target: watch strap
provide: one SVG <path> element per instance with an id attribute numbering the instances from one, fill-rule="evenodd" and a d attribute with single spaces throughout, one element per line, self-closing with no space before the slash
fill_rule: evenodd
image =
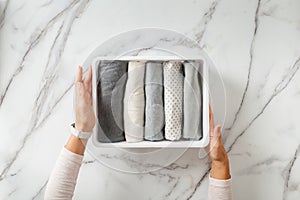
<path id="1" fill-rule="evenodd" d="M 80 131 L 75 128 L 75 123 L 72 123 L 70 129 L 71 133 L 76 137 L 82 139 L 88 139 L 92 134 L 92 132 L 86 132 Z"/>

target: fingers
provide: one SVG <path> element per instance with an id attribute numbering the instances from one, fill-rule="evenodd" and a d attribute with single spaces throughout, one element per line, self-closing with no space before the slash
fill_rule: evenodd
<path id="1" fill-rule="evenodd" d="M 80 97 L 83 96 L 84 91 L 83 87 L 83 83 L 81 82 L 76 82 L 75 85 L 76 96 L 79 96 L 77 97 L 81 96 Z"/>
<path id="2" fill-rule="evenodd" d="M 209 114 L 210 122 L 209 124 L 210 128 L 210 138 L 211 136 L 213 140 L 221 139 L 221 125 L 219 124 L 215 126 L 214 123 L 214 118 L 211 107 L 209 105 L 209 112 L 210 116 Z"/>
<path id="3" fill-rule="evenodd" d="M 80 66 L 78 66 L 77 70 L 77 74 L 75 82 L 75 86 L 76 96 L 82 96 L 83 94 L 82 81 L 83 83 L 82 76 L 82 67 Z"/>
<path id="4" fill-rule="evenodd" d="M 74 82 L 82 82 L 82 67 L 80 66 L 78 66 L 77 71 L 76 81 Z"/>
<path id="5" fill-rule="evenodd" d="M 91 94 L 92 84 L 92 67 L 90 66 L 87 73 L 86 77 L 84 78 L 84 82 L 86 87 Z"/>
<path id="6" fill-rule="evenodd" d="M 209 106 L 209 119 L 210 133 L 213 132 L 214 128 L 214 119 L 212 110 L 210 104 Z"/>
<path id="7" fill-rule="evenodd" d="M 87 74 L 84 80 L 86 83 L 87 83 L 91 82 L 92 78 L 92 67 L 90 66 L 88 70 Z"/>

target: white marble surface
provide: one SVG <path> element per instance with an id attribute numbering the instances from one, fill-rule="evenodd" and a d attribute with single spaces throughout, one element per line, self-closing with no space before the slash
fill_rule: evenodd
<path id="1" fill-rule="evenodd" d="M 134 1 L 110 0 L 112 1 L 80 0 L 9 0 L 0 2 L 0 128 L 1 132 L 0 147 L 0 199 L 42 199 L 47 180 L 57 157 L 68 136 L 68 126 L 72 120 L 73 83 L 75 68 L 84 62 L 93 50 L 106 40 L 123 32 L 141 28 L 150 27 L 172 30 L 194 39 L 205 49 L 216 65 L 217 70 L 223 81 L 227 98 L 222 97 L 222 85 L 216 72 L 211 75 L 211 85 L 212 100 L 217 122 L 223 124 L 224 141 L 230 157 L 233 181 L 234 199 L 248 200 L 285 199 L 293 200 L 300 199 L 300 127 L 299 123 L 300 103 L 300 0 L 201 0 L 176 1 L 170 0 Z M 198 150 L 187 150 L 181 155 L 176 149 L 172 152 L 182 156 L 167 166 L 159 165 L 159 158 L 155 163 L 151 163 L 129 159 L 125 154 L 114 154 L 106 149 L 99 154 L 114 166 L 121 166 L 132 171 L 144 171 L 144 173 L 126 173 L 111 168 L 97 162 L 91 155 L 87 154 L 80 173 L 74 199 L 206 199 L 209 164 L 206 159 L 198 160 Z M 138 34 L 122 46 L 117 43 L 108 45 L 102 55 L 117 55 L 129 46 L 146 47 L 139 55 L 161 45 L 189 54 L 195 52 L 195 48 L 187 42 L 166 36 L 154 37 L 144 37 Z M 150 172 L 150 168 L 161 168 Z"/>

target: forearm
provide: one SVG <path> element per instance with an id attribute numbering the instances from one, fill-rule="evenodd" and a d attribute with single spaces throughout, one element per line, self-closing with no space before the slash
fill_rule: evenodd
<path id="1" fill-rule="evenodd" d="M 225 180 L 230 179 L 231 175 L 230 174 L 230 169 L 228 157 L 226 156 L 223 160 L 217 161 L 212 161 L 212 164 L 210 173 L 211 177 L 217 179 L 221 180 Z"/>
<path id="2" fill-rule="evenodd" d="M 72 135 L 71 135 L 66 145 L 65 144 L 65 148 L 72 152 L 80 155 L 84 155 L 85 148 L 87 141 L 87 140 L 80 139 Z"/>
<path id="3" fill-rule="evenodd" d="M 78 175 L 81 165 L 85 148 L 86 142 L 88 141 L 79 139 L 72 135 L 71 135 L 67 143 L 60 154 L 55 166 L 49 179 L 46 190 L 45 195 L 45 199 L 72 199 Z"/>
<path id="4" fill-rule="evenodd" d="M 231 200 L 232 198 L 232 183 L 231 179 L 229 161 L 227 155 L 224 160 L 220 161 L 213 161 L 212 164 L 209 180 L 208 199 L 211 200 Z"/>
<path id="5" fill-rule="evenodd" d="M 76 183 L 77 178 L 83 157 L 83 156 L 72 152 L 65 148 L 63 148 L 61 153 L 49 178 L 45 193 L 45 200 L 54 199 L 72 199 Z"/>

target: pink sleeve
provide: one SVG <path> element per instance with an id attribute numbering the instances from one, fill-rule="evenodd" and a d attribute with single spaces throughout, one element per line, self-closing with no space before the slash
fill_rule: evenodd
<path id="1" fill-rule="evenodd" d="M 232 200 L 232 180 L 230 179 L 224 180 L 220 180 L 209 177 L 209 181 L 208 198 L 210 200 Z"/>
<path id="2" fill-rule="evenodd" d="M 58 200 L 63 199 L 72 199 L 76 183 L 77 178 L 82 161 L 83 157 L 84 156 L 76 154 L 72 152 L 71 152 L 65 148 L 63 148 L 59 156 L 51 175 L 48 182 L 45 193 L 45 200 L 54 199 Z"/>

